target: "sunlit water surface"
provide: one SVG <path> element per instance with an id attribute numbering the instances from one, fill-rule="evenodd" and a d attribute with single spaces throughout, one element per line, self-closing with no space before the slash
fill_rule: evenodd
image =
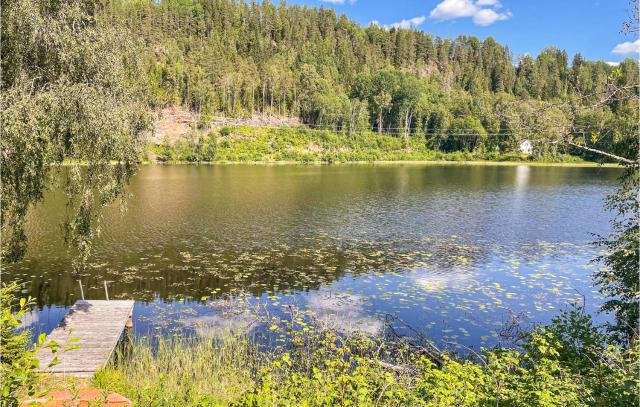
<path id="1" fill-rule="evenodd" d="M 498 343 L 502 329 L 515 316 L 530 323 L 543 323 L 569 304 L 583 301 L 591 312 L 596 310 L 601 300 L 590 279 L 598 249 L 592 245 L 594 234 L 607 234 L 609 215 L 603 208 L 603 199 L 614 190 L 619 170 L 603 168 L 429 165 L 263 166 L 145 166 L 133 179 L 125 213 L 116 205 L 106 211 L 99 239 L 87 270 L 80 274 L 71 273 L 71 259 L 60 239 L 65 203 L 62 193 L 53 190 L 32 214 L 29 224 L 29 253 L 21 263 L 4 267 L 2 279 L 26 282 L 25 291 L 37 299 L 39 308 L 27 321 L 35 332 L 49 332 L 62 318 L 67 307 L 80 297 L 80 279 L 87 299 L 104 299 L 103 281 L 107 281 L 110 298 L 135 298 L 134 333 L 216 332 L 224 328 L 266 331 L 270 320 L 287 314 L 292 306 L 312 311 L 320 321 L 344 332 L 362 331 L 376 335 L 390 323 L 400 332 L 411 333 L 405 326 L 412 326 L 442 344 L 453 343 L 476 347 Z"/>

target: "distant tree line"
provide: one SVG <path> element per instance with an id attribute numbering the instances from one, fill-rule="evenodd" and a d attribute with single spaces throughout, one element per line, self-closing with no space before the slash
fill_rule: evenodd
<path id="1" fill-rule="evenodd" d="M 638 156 L 638 62 L 629 58 L 614 68 L 601 61 L 587 61 L 577 54 L 570 63 L 566 52 L 550 47 L 535 58 L 526 55 L 515 64 L 509 50 L 493 40 L 462 36 L 454 40 L 438 38 L 416 30 L 363 27 L 329 9 L 231 0 L 0 0 L 2 57 L 0 84 L 1 124 L 0 153 L 2 180 L 2 259 L 18 260 L 26 251 L 25 219 L 30 207 L 43 199 L 48 185 L 64 180 L 69 202 L 64 230 L 68 241 L 86 260 L 102 207 L 120 197 L 144 152 L 154 109 L 180 104 L 197 113 L 199 127 L 208 128 L 215 114 L 240 117 L 252 114 L 297 116 L 312 129 L 333 130 L 348 145 L 357 132 L 376 132 L 399 137 L 408 156 L 416 152 L 416 145 L 446 153 L 486 153 L 487 157 L 516 150 L 523 139 L 531 140 L 535 155 L 553 155 L 559 151 L 600 159 L 600 151 L 633 160 Z M 212 157 L 218 146 L 209 136 L 197 145 L 196 157 Z M 62 164 L 74 164 L 64 178 L 56 168 Z"/>
<path id="2" fill-rule="evenodd" d="M 206 127 L 213 115 L 239 116 L 257 114 L 299 116 L 307 125 L 333 129 L 348 134 L 366 129 L 396 134 L 401 137 L 423 136 L 432 148 L 447 151 L 473 151 L 480 149 L 503 152 L 513 150 L 522 138 L 540 140 L 533 146 L 539 154 L 555 152 L 559 146 L 558 141 L 569 127 L 583 143 L 624 155 L 637 151 L 638 101 L 614 101 L 601 107 L 599 102 L 610 86 L 635 86 L 634 93 L 638 93 L 638 62 L 630 58 L 615 67 L 601 61 L 587 61 L 578 53 L 570 63 L 566 51 L 548 47 L 536 57 L 525 55 L 515 63 L 510 50 L 490 37 L 483 41 L 469 36 L 445 39 L 412 29 L 387 29 L 374 25 L 365 28 L 330 9 L 252 1 L 208 0 L 114 0 L 105 2 L 99 12 L 103 22 L 124 26 L 145 41 L 149 91 L 154 107 L 181 104 L 198 113 L 200 126 Z M 575 109 L 575 104 L 585 107 L 597 103 L 598 109 Z"/>

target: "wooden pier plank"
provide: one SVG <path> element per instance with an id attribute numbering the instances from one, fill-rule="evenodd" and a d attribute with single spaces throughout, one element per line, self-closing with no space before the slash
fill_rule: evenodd
<path id="1" fill-rule="evenodd" d="M 124 300 L 94 300 L 86 301 L 82 300 L 75 303 L 60 324 L 55 328 L 47 338 L 47 342 L 56 341 L 60 347 L 57 356 L 60 363 L 54 366 L 48 367 L 54 357 L 49 348 L 42 348 L 37 355 L 40 362 L 39 371 L 56 374 L 67 374 L 75 376 L 92 376 L 99 369 L 105 366 L 110 358 L 133 311 L 134 301 Z M 78 345 L 78 348 L 66 351 L 62 350 L 71 345 Z M 68 342 L 73 338 L 79 338 L 75 341 Z"/>

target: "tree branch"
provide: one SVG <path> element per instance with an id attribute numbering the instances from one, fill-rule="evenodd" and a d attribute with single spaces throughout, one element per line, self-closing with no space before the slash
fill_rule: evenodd
<path id="1" fill-rule="evenodd" d="M 630 159 L 605 152 L 601 150 L 596 149 L 580 145 L 573 142 L 567 138 L 565 139 L 565 143 L 578 148 L 595 153 L 606 156 L 615 160 L 622 163 L 634 165 L 634 164 L 638 164 L 638 161 L 634 161 Z"/>

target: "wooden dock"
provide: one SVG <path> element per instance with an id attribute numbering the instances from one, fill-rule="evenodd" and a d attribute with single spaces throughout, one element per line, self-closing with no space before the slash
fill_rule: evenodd
<path id="1" fill-rule="evenodd" d="M 56 356 L 60 363 L 54 366 L 48 367 L 54 357 L 50 349 L 42 348 L 37 355 L 40 365 L 39 371 L 55 374 L 64 374 L 81 377 L 92 377 L 97 370 L 105 366 L 111 357 L 118 342 L 133 311 L 134 301 L 130 300 L 79 300 L 71 308 L 69 312 L 56 328 L 49 335 L 46 342 L 55 341 L 60 345 Z M 78 344 L 78 348 L 64 351 L 65 347 Z M 77 340 L 69 342 L 72 338 L 78 338 Z"/>

